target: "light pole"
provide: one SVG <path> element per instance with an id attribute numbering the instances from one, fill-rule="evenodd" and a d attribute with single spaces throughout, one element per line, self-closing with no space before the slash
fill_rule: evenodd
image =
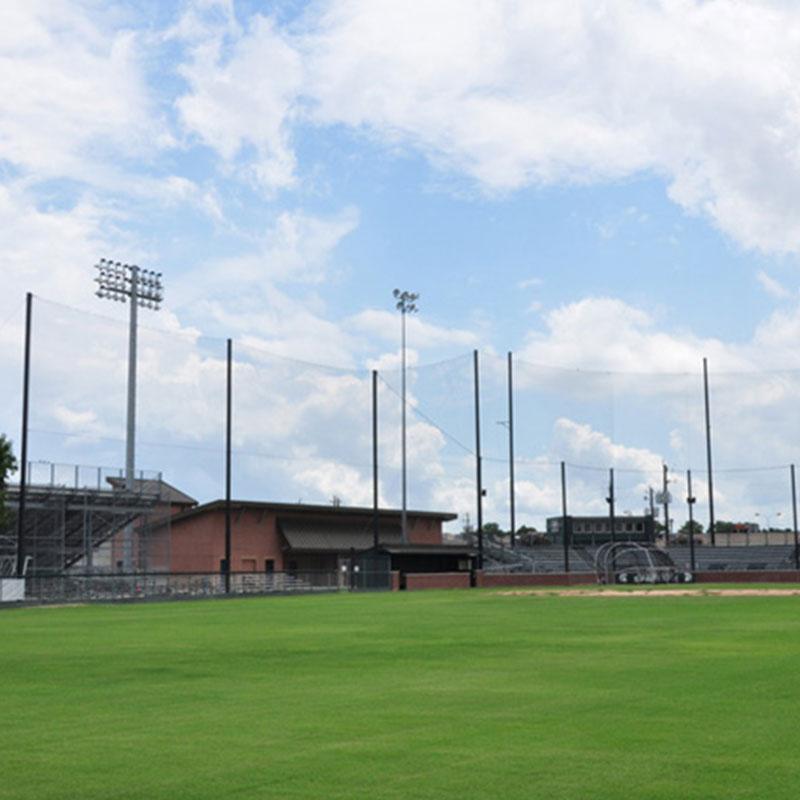
<path id="1" fill-rule="evenodd" d="M 401 312 L 401 444 L 402 498 L 401 523 L 402 541 L 407 543 L 407 474 L 406 451 L 406 315 L 419 311 L 416 304 L 420 294 L 411 292 L 394 289 L 393 294 L 396 301 L 396 308 Z"/>
<path id="2" fill-rule="evenodd" d="M 98 273 L 94 280 L 98 285 L 96 295 L 101 298 L 121 302 L 129 302 L 129 342 L 128 363 L 125 489 L 129 491 L 134 491 L 135 456 L 136 383 L 138 307 L 158 309 L 163 299 L 163 288 L 161 282 L 161 274 L 132 265 L 102 259 L 95 265 Z M 125 529 L 124 568 L 126 572 L 131 571 L 132 563 L 132 530 L 130 525 Z"/>

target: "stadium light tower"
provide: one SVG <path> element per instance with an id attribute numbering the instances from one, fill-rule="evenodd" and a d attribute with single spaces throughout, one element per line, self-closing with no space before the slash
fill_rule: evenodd
<path id="1" fill-rule="evenodd" d="M 100 258 L 99 263 L 95 265 L 98 273 L 94 280 L 98 285 L 96 295 L 101 298 L 129 304 L 129 344 L 128 367 L 126 459 L 125 480 L 126 489 L 130 491 L 134 490 L 135 458 L 135 435 L 138 307 L 158 310 L 163 300 L 163 290 L 161 280 L 161 273 L 143 269 L 135 265 L 124 264 Z"/>
<path id="2" fill-rule="evenodd" d="M 400 311 L 401 317 L 401 450 L 402 472 L 402 494 L 401 525 L 402 541 L 407 543 L 407 487 L 406 444 L 406 315 L 418 312 L 416 302 L 419 298 L 419 294 L 411 292 L 394 289 L 393 294 L 396 301 L 396 309 Z"/>

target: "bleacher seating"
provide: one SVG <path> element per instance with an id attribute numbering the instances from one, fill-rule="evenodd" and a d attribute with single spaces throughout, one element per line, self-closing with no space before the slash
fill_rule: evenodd
<path id="1" fill-rule="evenodd" d="M 782 570 L 794 568 L 794 545 L 759 545 L 757 546 L 727 546 L 721 547 L 695 546 L 695 570 L 702 571 Z M 670 546 L 667 551 L 677 566 L 690 569 L 690 550 L 688 546 Z"/>
<path id="2" fill-rule="evenodd" d="M 562 545 L 539 545 L 531 547 L 518 546 L 514 549 L 491 542 L 484 548 L 484 563 L 486 571 L 495 572 L 558 573 L 564 573 L 564 551 Z M 593 558 L 586 548 L 569 548 L 570 572 L 594 572 Z"/>

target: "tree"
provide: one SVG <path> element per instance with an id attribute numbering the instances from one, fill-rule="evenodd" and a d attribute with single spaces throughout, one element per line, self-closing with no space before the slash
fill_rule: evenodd
<path id="1" fill-rule="evenodd" d="M 4 435 L 0 433 L 0 529 L 4 528 L 7 522 L 6 495 L 5 497 L 7 483 L 9 474 L 17 469 L 17 462 L 14 456 L 11 441 Z"/>
<path id="2" fill-rule="evenodd" d="M 702 523 L 701 523 L 696 520 L 692 520 L 692 532 L 695 535 L 702 535 L 704 531 L 704 527 Z M 679 535 L 683 535 L 687 536 L 690 532 L 690 524 L 688 519 L 678 531 Z"/>

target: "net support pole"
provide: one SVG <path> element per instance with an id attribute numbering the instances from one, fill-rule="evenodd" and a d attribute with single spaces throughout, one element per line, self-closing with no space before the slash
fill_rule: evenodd
<path id="1" fill-rule="evenodd" d="M 669 470 L 668 466 L 665 462 L 662 466 L 662 500 L 664 519 L 664 539 L 665 547 L 669 547 L 669 494 L 668 490 L 669 478 Z"/>
<path id="2" fill-rule="evenodd" d="M 480 422 L 480 397 L 479 374 L 479 355 L 477 349 L 473 351 L 474 383 L 475 440 L 476 464 L 477 535 L 478 539 L 478 569 L 483 569 L 484 558 L 483 545 L 483 501 L 482 468 Z"/>
<path id="3" fill-rule="evenodd" d="M 611 542 L 616 542 L 615 500 L 614 477 L 614 469 L 610 467 L 609 474 L 609 493 L 607 500 L 609 507 L 609 518 Z"/>
<path id="4" fill-rule="evenodd" d="M 569 526 L 567 504 L 566 464 L 562 460 L 560 464 L 561 484 L 562 514 L 562 537 L 564 557 L 564 567 L 565 573 L 569 573 L 570 569 L 569 548 L 570 544 L 569 537 Z"/>
<path id="5" fill-rule="evenodd" d="M 515 534 L 516 529 L 515 518 L 515 484 L 514 461 L 514 415 L 513 392 L 513 356 L 510 350 L 507 354 L 508 386 L 508 424 L 509 446 L 509 497 L 510 519 L 510 543 L 512 548 L 514 548 L 516 539 Z"/>
<path id="6" fill-rule="evenodd" d="M 379 489 L 378 456 L 378 374 L 377 370 L 372 370 L 372 471 L 373 493 L 373 547 L 377 550 L 379 546 Z"/>
<path id="7" fill-rule="evenodd" d="M 231 498 L 232 476 L 232 382 L 233 343 L 230 337 L 227 341 L 226 376 L 226 424 L 225 469 L 225 593 L 229 595 L 231 588 L 232 533 L 232 502 Z"/>
<path id="8" fill-rule="evenodd" d="M 794 554 L 795 569 L 800 570 L 800 548 L 798 545 L 798 518 L 797 505 L 796 484 L 795 465 L 791 463 L 790 467 L 791 489 L 793 524 Z"/>
<path id="9" fill-rule="evenodd" d="M 711 426 L 709 388 L 707 358 L 703 357 L 703 374 L 705 417 L 706 445 L 708 481 L 709 523 L 709 530 L 711 545 L 715 547 L 715 524 L 713 478 L 712 459 Z"/>
<path id="10" fill-rule="evenodd" d="M 687 470 L 687 500 L 689 523 L 689 536 L 690 558 L 690 570 L 693 575 L 695 571 L 695 556 L 694 533 L 694 526 L 693 509 L 696 499 L 693 495 L 692 490 L 692 477 L 691 470 Z"/>
<path id="11" fill-rule="evenodd" d="M 29 292 L 26 295 L 26 306 L 23 371 L 22 421 L 20 462 L 19 466 L 20 474 L 20 489 L 17 519 L 17 549 L 16 572 L 18 578 L 23 578 L 26 557 L 24 535 L 25 528 L 28 448 L 29 406 L 31 339 L 33 300 L 33 294 Z"/>

